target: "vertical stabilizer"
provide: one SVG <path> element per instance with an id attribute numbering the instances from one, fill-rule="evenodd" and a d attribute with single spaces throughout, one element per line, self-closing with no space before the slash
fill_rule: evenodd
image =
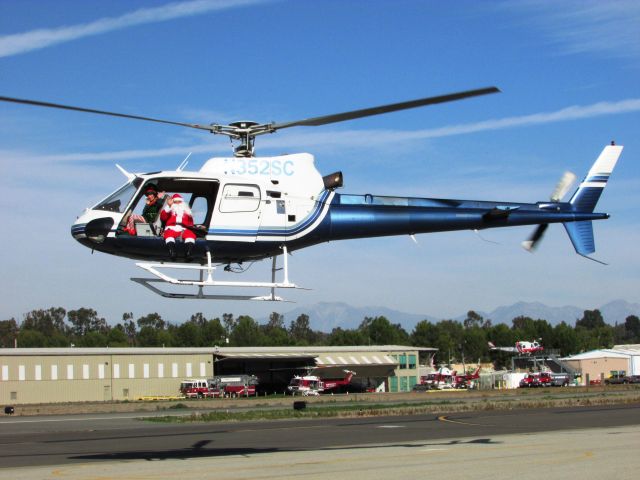
<path id="1" fill-rule="evenodd" d="M 569 202 L 577 212 L 593 212 L 602 192 L 603 191 L 621 153 L 624 146 L 610 145 L 605 147 L 601 154 L 593 165 L 575 193 Z"/>
<path id="2" fill-rule="evenodd" d="M 577 253 L 582 256 L 586 256 L 595 252 L 595 244 L 593 230 L 592 221 L 588 220 L 589 221 L 580 221 L 563 224 Z"/>

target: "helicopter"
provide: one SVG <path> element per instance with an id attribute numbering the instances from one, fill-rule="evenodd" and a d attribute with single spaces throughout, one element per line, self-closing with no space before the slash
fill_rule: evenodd
<path id="1" fill-rule="evenodd" d="M 329 241 L 398 235 L 467 230 L 533 225 L 535 229 L 523 246 L 531 252 L 537 247 L 550 223 L 563 223 L 577 254 L 602 263 L 588 256 L 595 251 L 592 221 L 610 218 L 608 214 L 593 212 L 623 147 L 613 143 L 605 147 L 569 201 L 561 201 L 576 176 L 566 173 L 547 202 L 526 203 L 346 194 L 335 191 L 343 186 L 343 174 L 339 171 L 324 176 L 317 170 L 313 154 L 303 153 L 267 157 L 255 156 L 255 137 L 293 127 L 313 127 L 408 109 L 466 99 L 501 92 L 492 86 L 293 121 L 265 123 L 250 121 L 202 125 L 33 100 L 0 96 L 0 101 L 102 115 L 191 128 L 229 137 L 234 145 L 233 156 L 211 158 L 197 171 L 185 171 L 186 159 L 173 171 L 131 173 L 116 164 L 127 180 L 125 184 L 79 216 L 71 227 L 72 237 L 91 250 L 137 260 L 137 265 L 153 277 L 131 279 L 163 297 L 222 300 L 284 301 L 275 291 L 279 289 L 304 289 L 289 280 L 288 256 L 291 252 Z M 135 223 L 135 231 L 126 228 L 130 218 L 142 210 L 146 190 L 152 187 L 163 192 L 173 192 L 183 199 L 192 216 L 191 222 L 178 222 L 175 228 L 187 233 L 171 246 L 167 238 L 168 224 Z M 214 280 L 215 268 L 241 273 L 246 270 L 245 264 L 272 258 L 270 282 Z M 226 293 L 219 290 L 226 288 L 267 288 L 267 295 Z M 196 287 L 195 293 L 162 289 L 161 286 Z M 193 278 L 178 277 L 188 271 Z M 282 267 L 277 264 L 278 256 L 282 256 Z M 275 280 L 279 271 L 282 279 Z"/>
<path id="2" fill-rule="evenodd" d="M 292 395 L 300 394 L 304 396 L 316 396 L 327 391 L 332 390 L 340 386 L 348 385 L 353 377 L 356 373 L 349 370 L 344 370 L 345 375 L 344 378 L 338 379 L 327 379 L 314 375 L 309 374 L 301 376 L 297 375 L 292 378 L 287 388 Z"/>
<path id="3" fill-rule="evenodd" d="M 541 343 L 541 339 L 537 340 L 527 341 L 516 341 L 515 346 L 513 347 L 497 347 L 493 342 L 488 342 L 488 346 L 491 351 L 502 351 L 511 353 L 516 354 L 529 355 L 542 352 L 545 350 Z"/>

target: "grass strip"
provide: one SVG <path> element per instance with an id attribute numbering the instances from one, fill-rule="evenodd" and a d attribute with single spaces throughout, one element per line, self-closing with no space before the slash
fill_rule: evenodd
<path id="1" fill-rule="evenodd" d="M 640 393 L 628 395 L 602 393 L 594 395 L 580 395 L 558 398 L 548 396 L 532 399 L 480 399 L 476 401 L 452 400 L 418 403 L 385 404 L 313 405 L 300 410 L 290 408 L 243 411 L 230 410 L 209 412 L 195 412 L 190 415 L 173 415 L 145 418 L 146 421 L 164 423 L 265 421 L 289 419 L 348 418 L 358 417 L 395 416 L 429 414 L 439 414 L 471 411 L 566 407 L 596 406 L 640 403 Z"/>

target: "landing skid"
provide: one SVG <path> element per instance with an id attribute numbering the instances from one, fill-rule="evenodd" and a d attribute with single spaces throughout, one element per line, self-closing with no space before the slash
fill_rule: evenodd
<path id="1" fill-rule="evenodd" d="M 283 246 L 283 269 L 277 269 L 276 264 L 277 256 L 272 257 L 272 277 L 271 282 L 249 282 L 217 281 L 212 278 L 216 267 L 212 265 L 210 252 L 207 252 L 207 264 L 203 265 L 177 264 L 139 262 L 135 264 L 155 276 L 155 278 L 131 278 L 131 280 L 144 286 L 153 292 L 166 298 L 201 299 L 226 300 L 283 301 L 287 301 L 275 294 L 276 289 L 283 288 L 304 289 L 288 281 L 288 270 L 287 247 Z M 262 296 L 258 295 L 212 294 L 204 293 L 204 287 L 266 288 L 270 289 L 270 293 Z M 197 293 L 167 292 L 153 285 L 157 283 L 182 286 L 197 286 Z M 199 280 L 178 279 L 163 272 L 159 269 L 172 270 L 197 271 L 199 275 Z M 283 270 L 283 282 L 274 281 L 278 270 Z"/>

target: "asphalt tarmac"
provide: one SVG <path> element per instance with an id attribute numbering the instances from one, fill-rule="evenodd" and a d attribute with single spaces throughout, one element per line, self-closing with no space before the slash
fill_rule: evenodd
<path id="1" fill-rule="evenodd" d="M 544 471 L 544 478 L 637 478 L 640 467 L 640 457 L 636 453 L 640 440 L 640 405 L 519 410 L 463 413 L 440 416 L 433 415 L 236 423 L 160 424 L 141 421 L 133 414 L 56 417 L 3 418 L 0 424 L 0 479 L 55 478 L 119 478 L 253 478 L 383 478 L 434 475 L 439 472 L 448 478 L 539 478 Z"/>

